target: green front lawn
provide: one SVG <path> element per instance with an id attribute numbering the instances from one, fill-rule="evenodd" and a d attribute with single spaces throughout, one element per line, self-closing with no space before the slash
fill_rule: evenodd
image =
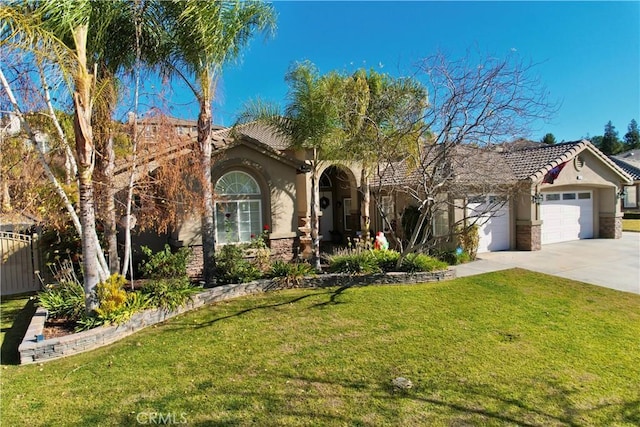
<path id="1" fill-rule="evenodd" d="M 5 366 L 1 378 L 2 425 L 133 425 L 153 417 L 196 425 L 408 425 L 640 425 L 640 296 L 517 269 L 425 285 L 281 291 L 208 306 L 143 331 L 109 347 L 41 365 Z M 395 391 L 390 382 L 398 376 L 413 381 L 412 390 Z"/>
<path id="2" fill-rule="evenodd" d="M 0 302 L 0 341 L 1 345 L 0 358 L 2 364 L 16 364 L 20 361 L 17 349 L 29 325 L 32 316 L 35 311 L 35 304 L 28 296 L 22 295 L 14 296 L 3 296 Z"/>
<path id="3" fill-rule="evenodd" d="M 623 219 L 622 222 L 622 227 L 623 231 L 629 231 L 640 232 L 640 219 Z"/>

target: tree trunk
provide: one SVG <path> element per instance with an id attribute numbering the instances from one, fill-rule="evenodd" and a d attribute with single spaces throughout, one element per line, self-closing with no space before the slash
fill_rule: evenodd
<path id="1" fill-rule="evenodd" d="M 368 242 L 370 235 L 370 190 L 368 178 L 366 170 L 363 166 L 361 173 L 361 190 L 363 197 L 361 207 L 361 226 L 362 236 L 365 242 Z"/>
<path id="2" fill-rule="evenodd" d="M 64 153 L 65 161 L 64 165 L 65 169 L 65 184 L 69 185 L 76 179 L 77 167 L 71 147 L 55 113 L 51 99 L 49 86 L 44 68 L 42 63 L 38 60 L 38 67 L 44 94 L 45 101 L 47 105 L 48 111 L 62 144 L 64 148 Z"/>
<path id="3" fill-rule="evenodd" d="M 9 184 L 8 180 L 3 177 L 0 177 L 2 187 L 0 195 L 1 204 L 0 211 L 5 212 L 10 212 L 12 209 L 10 192 L 9 191 Z"/>
<path id="4" fill-rule="evenodd" d="M 113 147 L 113 138 L 110 136 L 105 155 L 107 156 L 107 164 L 104 171 L 105 184 L 106 188 L 104 193 L 105 201 L 104 227 L 105 239 L 107 241 L 109 258 L 109 269 L 112 274 L 118 273 L 120 269 L 120 265 L 118 253 L 117 230 L 116 228 L 117 220 L 115 200 L 115 188 L 113 182 L 113 174 L 115 166 L 115 155 Z"/>
<path id="5" fill-rule="evenodd" d="M 313 164 L 311 182 L 311 195 L 310 218 L 310 222 L 312 250 L 313 255 L 312 259 L 312 263 L 317 272 L 321 271 L 319 228 L 319 218 L 318 214 L 319 210 L 318 203 L 318 195 L 319 191 L 318 186 L 318 171 L 317 151 L 314 147 Z"/>
<path id="6" fill-rule="evenodd" d="M 201 219 L 203 254 L 203 272 L 204 280 L 207 285 L 212 285 L 215 274 L 215 239 L 213 190 L 211 170 L 212 163 L 211 158 L 212 153 L 211 136 L 212 113 L 210 101 L 206 98 L 201 101 L 201 108 L 198 119 L 198 142 L 200 150 L 201 183 L 203 190 L 203 211 Z"/>
<path id="7" fill-rule="evenodd" d="M 85 298 L 85 306 L 88 313 L 93 312 L 98 306 L 95 294 L 95 289 L 100 280 L 100 268 L 96 253 L 100 249 L 92 235 L 92 231 L 95 232 L 95 215 L 93 201 L 93 186 L 90 169 L 84 169 L 81 165 L 79 185 L 80 197 L 79 201 L 80 207 L 80 219 L 83 231 L 82 238 L 83 271 Z"/>
<path id="8" fill-rule="evenodd" d="M 97 305 L 94 293 L 97 285 L 105 273 L 98 258 L 101 250 L 97 237 L 95 222 L 94 193 L 92 178 L 95 161 L 95 150 L 91 120 L 92 105 L 91 90 L 94 76 L 89 73 L 87 68 L 86 47 L 88 28 L 86 24 L 74 28 L 73 33 L 78 61 L 74 76 L 75 85 L 73 94 L 74 110 L 74 132 L 76 140 L 76 151 L 78 160 L 80 220 L 82 227 L 82 245 L 85 304 L 88 313 L 94 312 Z"/>
<path id="9" fill-rule="evenodd" d="M 100 213 L 99 218 L 102 222 L 104 227 L 104 235 L 109 256 L 109 271 L 113 274 L 119 272 L 119 264 L 116 221 L 115 190 L 113 182 L 113 175 L 115 167 L 115 156 L 112 129 L 111 116 L 116 100 L 115 88 L 113 86 L 113 82 L 107 71 L 102 70 L 101 74 L 102 80 L 106 82 L 102 97 L 102 103 L 95 110 L 94 140 L 99 154 L 97 159 L 95 177 L 100 186 L 98 194 Z"/>

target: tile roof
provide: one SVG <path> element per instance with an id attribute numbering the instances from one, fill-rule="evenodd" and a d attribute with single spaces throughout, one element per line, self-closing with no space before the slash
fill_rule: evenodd
<path id="1" fill-rule="evenodd" d="M 455 182 L 462 184 L 472 184 L 479 181 L 479 177 L 490 177 L 486 182 L 505 183 L 528 179 L 534 181 L 539 180 L 554 167 L 571 159 L 584 150 L 588 150 L 617 172 L 621 177 L 628 179 L 632 176 L 636 179 L 633 170 L 623 167 L 614 159 L 610 159 L 588 141 L 583 140 L 551 145 L 544 145 L 539 143 L 535 145 L 524 145 L 522 149 L 518 149 L 506 151 L 497 151 L 496 147 L 480 148 L 467 145 L 461 145 L 454 147 L 456 151 L 455 156 L 449 156 Z M 375 181 L 374 185 L 387 186 L 419 182 L 420 170 L 409 167 L 406 161 L 401 161 L 389 165 Z M 429 169 L 429 164 L 434 165 L 439 162 L 430 162 L 428 158 L 437 158 L 436 150 L 429 150 L 426 159 L 420 162 L 428 166 L 420 165 L 423 169 Z M 434 174 L 429 170 L 428 175 Z M 637 173 L 640 169 L 636 168 Z"/>
<path id="2" fill-rule="evenodd" d="M 618 158 L 614 156 L 611 156 L 610 159 L 625 172 L 632 177 L 634 181 L 640 180 L 640 167 L 633 165 Z"/>
<path id="3" fill-rule="evenodd" d="M 505 160 L 503 155 L 493 147 L 483 148 L 466 145 L 458 145 L 449 148 L 449 153 L 443 153 L 442 146 L 427 147 L 422 159 L 416 167 L 410 167 L 410 161 L 405 160 L 391 163 L 374 179 L 373 186 L 381 186 L 404 185 L 419 182 L 421 174 L 426 171 L 429 176 L 436 176 L 435 169 L 445 167 L 445 162 L 447 170 L 442 171 L 443 177 L 451 182 L 466 185 L 475 185 L 479 183 L 479 177 L 483 177 L 484 184 L 490 183 L 502 184 L 515 182 L 517 179 L 510 166 Z"/>
<path id="4" fill-rule="evenodd" d="M 284 151 L 290 147 L 290 141 L 286 138 L 280 135 L 275 131 L 267 126 L 253 122 L 244 125 L 240 125 L 234 129 L 232 128 L 225 128 L 217 131 L 212 135 L 212 139 L 217 140 L 231 140 L 233 137 L 233 131 L 242 134 L 259 141 L 278 151 Z"/>
<path id="5" fill-rule="evenodd" d="M 640 149 L 633 149 L 625 152 L 619 153 L 614 156 L 610 156 L 613 160 L 614 158 L 621 160 L 626 163 L 636 167 L 640 169 Z"/>
<path id="6" fill-rule="evenodd" d="M 598 149 L 590 142 L 586 140 L 577 141 L 550 145 L 543 145 L 539 147 L 504 153 L 505 159 L 512 168 L 518 179 L 528 179 L 535 181 L 541 178 L 554 167 L 573 158 L 582 151 L 588 150 L 610 167 L 616 171 L 622 178 L 629 179 L 630 177 L 607 156 Z"/>
<path id="7" fill-rule="evenodd" d="M 584 149 L 584 145 L 581 140 L 576 142 L 572 142 L 550 145 L 545 145 L 533 148 L 526 148 L 522 150 L 508 152 L 503 154 L 505 160 L 511 167 L 515 175 L 519 179 L 528 179 L 547 166 L 552 165 L 549 169 L 567 160 Z"/>

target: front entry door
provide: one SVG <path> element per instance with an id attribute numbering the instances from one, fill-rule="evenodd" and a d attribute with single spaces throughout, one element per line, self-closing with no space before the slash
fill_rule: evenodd
<path id="1" fill-rule="evenodd" d="M 319 231 L 322 236 L 322 241 L 331 241 L 331 236 L 330 231 L 334 230 L 333 217 L 333 200 L 331 191 L 321 191 L 319 194 L 319 205 L 322 215 L 320 218 L 320 224 Z"/>

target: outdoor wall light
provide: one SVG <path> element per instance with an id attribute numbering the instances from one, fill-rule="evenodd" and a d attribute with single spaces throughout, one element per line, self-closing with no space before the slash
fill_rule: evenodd
<path id="1" fill-rule="evenodd" d="M 626 194 L 626 190 L 623 186 L 616 194 L 616 195 L 618 199 L 624 198 Z"/>
<path id="2" fill-rule="evenodd" d="M 531 196 L 533 201 L 532 202 L 537 204 L 541 204 L 542 203 L 544 198 L 542 194 L 541 193 L 537 193 Z"/>
<path id="3" fill-rule="evenodd" d="M 307 163 L 305 163 L 301 165 L 298 170 L 302 173 L 307 173 L 311 172 L 311 165 Z"/>

